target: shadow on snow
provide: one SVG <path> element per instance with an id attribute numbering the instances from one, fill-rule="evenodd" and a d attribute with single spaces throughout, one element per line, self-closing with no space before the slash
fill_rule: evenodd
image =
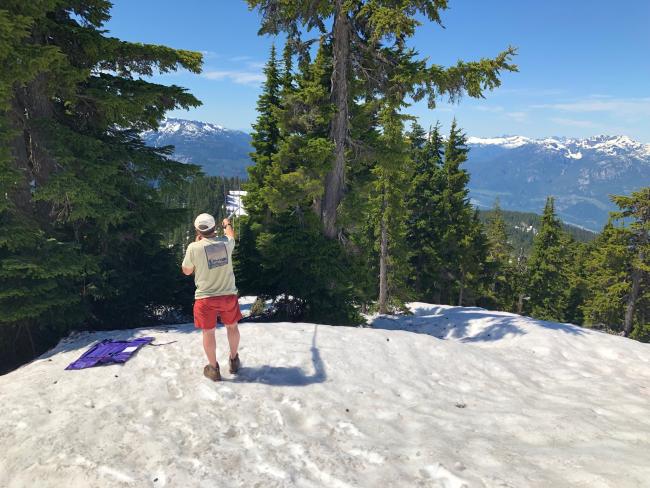
<path id="1" fill-rule="evenodd" d="M 315 324 L 311 350 L 311 357 L 314 373 L 310 375 L 305 374 L 302 368 L 295 366 L 291 367 L 266 365 L 257 367 L 242 367 L 234 382 L 257 383 L 273 386 L 306 386 L 312 384 L 324 382 L 327 378 L 324 365 L 317 347 L 316 342 L 318 326 Z"/>
<path id="2" fill-rule="evenodd" d="M 496 341 L 508 336 L 519 336 L 527 333 L 521 326 L 524 321 L 531 325 L 559 331 L 569 334 L 578 335 L 585 334 L 579 326 L 568 324 L 539 320 L 505 312 L 493 312 L 477 307 L 458 307 L 448 308 L 432 305 L 416 309 L 413 315 L 389 316 L 380 316 L 373 320 L 371 324 L 372 328 L 387 330 L 402 330 L 436 337 L 440 339 L 454 339 L 460 342 L 469 343 Z M 480 332 L 472 334 L 472 321 L 481 320 Z"/>

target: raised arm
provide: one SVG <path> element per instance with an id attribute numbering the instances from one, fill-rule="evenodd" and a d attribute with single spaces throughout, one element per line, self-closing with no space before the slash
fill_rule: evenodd
<path id="1" fill-rule="evenodd" d="M 222 222 L 222 226 L 224 230 L 225 235 L 229 238 L 234 238 L 235 236 L 234 230 L 228 218 L 224 218 Z"/>

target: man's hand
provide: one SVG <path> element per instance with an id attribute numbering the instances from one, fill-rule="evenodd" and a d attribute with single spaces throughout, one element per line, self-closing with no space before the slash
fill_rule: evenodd
<path id="1" fill-rule="evenodd" d="M 224 218 L 222 222 L 222 226 L 224 230 L 225 235 L 229 238 L 234 238 L 234 231 L 229 219 L 228 218 Z"/>

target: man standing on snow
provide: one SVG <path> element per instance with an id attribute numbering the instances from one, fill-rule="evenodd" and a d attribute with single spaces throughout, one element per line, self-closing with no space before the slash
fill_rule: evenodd
<path id="1" fill-rule="evenodd" d="M 218 315 L 227 329 L 227 335 L 230 348 L 230 374 L 236 374 L 240 367 L 238 349 L 240 338 L 238 323 L 242 318 L 239 306 L 232 261 L 232 253 L 235 247 L 234 230 L 228 219 L 224 219 L 222 225 L 227 240 L 217 237 L 215 220 L 212 215 L 204 213 L 199 215 L 195 220 L 194 225 L 197 232 L 196 240 L 188 246 L 182 265 L 182 272 L 189 277 L 193 272 L 196 287 L 194 308 L 193 309 L 195 327 L 202 329 L 203 345 L 209 364 L 204 367 L 204 375 L 215 382 L 221 380 L 220 370 L 216 358 L 216 348 L 215 329 Z"/>

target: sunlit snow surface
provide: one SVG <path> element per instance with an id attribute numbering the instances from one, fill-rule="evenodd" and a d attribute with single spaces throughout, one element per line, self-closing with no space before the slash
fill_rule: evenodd
<path id="1" fill-rule="evenodd" d="M 372 317 L 373 328 L 351 328 L 299 323 L 246 323 L 241 325 L 243 369 L 237 378 L 227 373 L 224 328 L 218 329 L 218 354 L 225 380 L 214 384 L 202 376 L 204 361 L 199 333 L 190 325 L 77 335 L 32 363 L 0 378 L 0 486 L 7 487 L 345 487 L 643 487 L 650 481 L 650 345 L 575 327 L 475 308 L 448 307 L 416 303 L 413 316 Z M 98 339 L 155 336 L 158 347 L 144 347 L 127 364 L 64 372 L 64 368 Z"/>

